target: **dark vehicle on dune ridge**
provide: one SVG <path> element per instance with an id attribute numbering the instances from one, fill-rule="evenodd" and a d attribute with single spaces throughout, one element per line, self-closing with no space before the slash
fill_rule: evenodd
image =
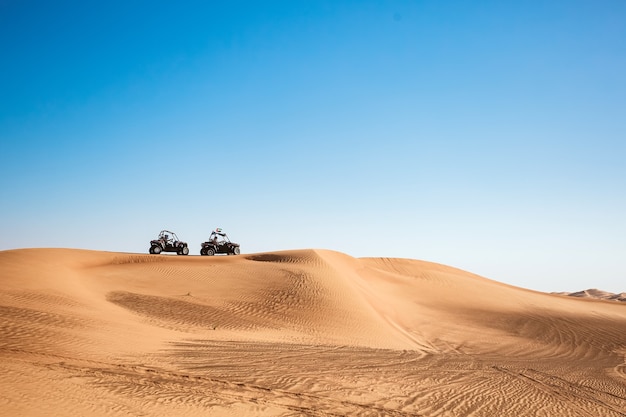
<path id="1" fill-rule="evenodd" d="M 180 241 L 176 234 L 170 231 L 166 230 L 162 230 L 156 239 L 150 241 L 150 245 L 149 254 L 159 254 L 162 252 L 174 252 L 178 255 L 189 255 L 188 243 Z"/>
<path id="2" fill-rule="evenodd" d="M 211 233 L 208 241 L 202 243 L 200 254 L 204 256 L 212 256 L 216 254 L 239 255 L 240 253 L 240 245 L 237 243 L 231 242 L 226 234 L 219 228 Z"/>

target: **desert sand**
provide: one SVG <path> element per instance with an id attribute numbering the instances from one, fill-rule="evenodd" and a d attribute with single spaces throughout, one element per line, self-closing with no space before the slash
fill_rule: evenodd
<path id="1" fill-rule="evenodd" d="M 132 254 L 69 249 L 21 249 L 0 252 L 0 416 L 165 416 L 576 416 L 597 417 L 626 416 L 626 303 L 543 293 L 510 286 L 444 265 L 409 259 L 359 258 L 328 250 L 299 250 L 215 257 Z"/>

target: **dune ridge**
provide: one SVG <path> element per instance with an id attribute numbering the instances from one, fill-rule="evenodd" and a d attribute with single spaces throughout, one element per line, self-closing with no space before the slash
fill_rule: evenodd
<path id="1" fill-rule="evenodd" d="M 386 258 L 354 258 L 339 252 L 315 249 L 216 257 L 153 255 L 67 249 L 23 249 L 0 252 L 0 349 L 2 378 L 0 382 L 0 414 L 10 416 L 101 416 L 290 415 L 503 416 L 626 416 L 626 304 L 594 299 L 600 292 L 589 290 L 585 299 L 545 293 L 514 287 L 448 266 L 418 260 Z"/>
<path id="2" fill-rule="evenodd" d="M 613 293 L 597 289 L 589 289 L 575 292 L 558 292 L 554 294 L 563 295 L 580 298 L 587 298 L 613 301 L 626 302 L 626 292 L 618 293 Z"/>

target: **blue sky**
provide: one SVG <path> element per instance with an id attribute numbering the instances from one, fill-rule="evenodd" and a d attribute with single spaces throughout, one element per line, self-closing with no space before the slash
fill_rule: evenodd
<path id="1" fill-rule="evenodd" d="M 510 284 L 543 291 L 574 291 L 593 287 L 615 292 L 626 291 L 626 7 L 624 1 L 228 1 L 111 1 L 105 2 L 0 0 L 0 227 L 0 250 L 29 247 L 65 247 L 147 253 L 148 243 L 162 228 L 176 232 L 196 255 L 213 228 L 222 227 L 245 253 L 307 248 L 333 249 L 356 257 L 381 256 L 421 259 L 450 265 Z"/>

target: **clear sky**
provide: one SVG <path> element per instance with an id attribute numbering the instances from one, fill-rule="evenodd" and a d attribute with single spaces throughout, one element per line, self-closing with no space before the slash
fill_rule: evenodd
<path id="1" fill-rule="evenodd" d="M 63 247 L 147 253 L 149 242 L 162 228 L 176 232 L 196 256 L 213 228 L 222 227 L 245 253 L 311 248 L 336 250 L 357 257 L 397 257 L 427 260 L 457 267 L 501 282 L 542 291 L 570 291 L 597 288 L 613 292 L 626 291 L 626 3 L 622 1 L 445 1 L 439 0 L 393 1 L 62 1 L 0 0 L 0 250 L 31 247 Z"/>

